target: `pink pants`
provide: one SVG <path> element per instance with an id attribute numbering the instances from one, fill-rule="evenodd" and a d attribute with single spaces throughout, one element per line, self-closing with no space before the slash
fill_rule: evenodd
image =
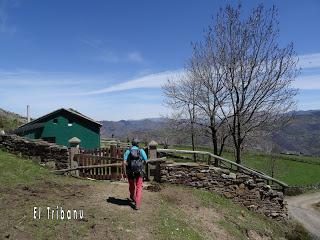
<path id="1" fill-rule="evenodd" d="M 140 207 L 141 202 L 142 194 L 143 178 L 142 177 L 138 177 L 134 179 L 128 179 L 129 183 L 129 187 L 130 195 L 134 200 L 136 204 L 137 207 Z"/>

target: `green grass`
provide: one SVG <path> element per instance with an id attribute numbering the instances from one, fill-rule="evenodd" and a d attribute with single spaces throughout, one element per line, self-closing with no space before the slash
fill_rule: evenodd
<path id="1" fill-rule="evenodd" d="M 305 186 L 307 185 L 320 184 L 320 157 L 299 156 L 295 156 L 278 154 L 274 156 L 275 158 L 275 163 L 274 178 L 278 179 L 290 185 Z M 242 164 L 249 167 L 265 173 L 271 176 L 270 163 L 273 156 L 264 153 L 244 152 L 242 160 Z M 234 156 L 232 152 L 225 151 L 222 156 L 230 160 L 234 160 Z M 171 148 L 180 149 L 184 149 L 189 150 L 192 148 L 189 146 L 174 146 Z M 203 151 L 207 151 L 212 152 L 212 149 L 205 147 L 198 147 L 197 150 Z M 192 156 L 189 154 L 182 154 L 185 156 Z M 297 162 L 299 161 L 306 161 L 304 162 Z M 179 161 L 185 161 L 184 159 Z M 173 160 L 177 161 L 176 159 Z"/>
<path id="2" fill-rule="evenodd" d="M 190 240 L 198 240 L 203 239 L 199 233 L 196 230 L 192 229 L 186 220 L 187 220 L 186 216 L 175 206 L 174 207 L 169 204 L 165 202 L 162 202 L 160 208 L 158 217 L 159 219 L 159 234 L 158 239 L 170 239 L 174 240 L 178 239 L 185 240 L 183 239 Z"/>
<path id="3" fill-rule="evenodd" d="M 13 229 L 22 222 L 23 231 L 33 235 L 11 236 L 11 238 L 24 239 L 55 239 L 59 238 L 80 239 L 86 236 L 93 236 L 91 231 L 105 220 L 111 235 L 117 237 L 113 239 L 128 239 L 135 230 L 136 225 L 129 225 L 139 217 L 144 217 L 145 212 L 127 212 L 120 207 L 112 212 L 104 213 L 100 205 L 90 204 L 83 202 L 87 196 L 73 195 L 79 192 L 86 192 L 88 187 L 101 186 L 105 187 L 106 182 L 88 181 L 53 174 L 48 170 L 32 160 L 18 157 L 0 150 L 0 191 L 0 206 L 6 206 L 0 209 L 0 226 L 1 238 L 5 233 L 20 232 Z M 153 193 L 153 203 L 149 205 L 152 209 L 148 218 L 144 219 L 140 229 L 147 231 L 151 239 L 185 239 L 194 240 L 211 238 L 206 223 L 221 227 L 224 231 L 238 239 L 247 239 L 246 230 L 253 230 L 261 235 L 271 236 L 278 239 L 295 230 L 293 225 L 275 222 L 263 216 L 250 212 L 244 208 L 216 194 L 188 187 L 167 185 L 167 193 Z M 87 204 L 85 208 L 86 221 L 34 221 L 31 216 L 33 206 L 53 206 L 57 204 L 66 208 L 78 208 Z M 218 220 L 210 214 L 203 219 L 201 215 L 196 214 L 199 207 L 204 209 L 203 213 L 212 212 L 222 213 Z M 106 232 L 106 224 L 101 228 L 97 228 L 97 232 Z M 33 191 L 25 191 L 26 186 L 30 190 L 35 190 L 36 196 L 32 196 Z M 299 231 L 302 237 L 306 235 L 302 227 Z M 188 207 L 192 208 L 194 215 L 188 211 Z M 185 204 L 181 209 L 181 201 Z M 169 198 L 164 194 L 168 194 Z"/>
<path id="4" fill-rule="evenodd" d="M 292 231 L 292 229 L 298 229 L 301 236 L 304 237 L 300 239 L 310 239 L 308 234 L 299 224 L 292 222 L 288 222 L 286 225 L 280 222 L 274 221 L 260 214 L 255 213 L 250 211 L 243 207 L 241 207 L 230 200 L 222 197 L 214 193 L 210 192 L 193 189 L 193 195 L 201 201 L 204 206 L 210 207 L 218 210 L 222 212 L 224 217 L 218 221 L 219 225 L 232 235 L 239 239 L 248 239 L 244 232 L 251 230 L 257 233 L 261 236 L 272 236 L 272 239 L 279 239 L 289 235 Z"/>
<path id="5" fill-rule="evenodd" d="M 78 239 L 81 234 L 90 230 L 90 221 L 80 223 L 77 221 L 68 222 L 64 221 L 52 220 L 48 221 L 44 220 L 38 221 L 33 219 L 32 211 L 34 206 L 55 206 L 58 204 L 68 208 L 72 207 L 73 202 L 68 202 L 60 196 L 64 191 L 72 197 L 72 192 L 77 191 L 73 189 L 85 188 L 93 182 L 87 181 L 83 181 L 65 176 L 59 176 L 52 173 L 46 168 L 40 165 L 35 161 L 17 156 L 0 150 L 0 206 L 5 206 L 0 209 L 1 222 L 0 220 L 0 238 L 7 232 L 12 232 L 20 222 L 23 227 L 22 232 L 32 232 L 33 239 L 54 239 L 56 233 L 60 233 L 64 228 L 68 227 L 68 231 L 63 234 L 70 239 Z M 30 239 L 30 235 L 24 235 L 21 239 L 27 238 Z M 16 236 L 13 238 L 21 238 Z"/>

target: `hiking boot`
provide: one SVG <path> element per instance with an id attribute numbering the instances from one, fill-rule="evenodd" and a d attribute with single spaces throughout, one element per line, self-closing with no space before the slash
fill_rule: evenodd
<path id="1" fill-rule="evenodd" d="M 134 210 L 140 210 L 140 207 L 136 205 L 135 204 Z"/>
<path id="2" fill-rule="evenodd" d="M 135 202 L 134 198 L 133 198 L 131 195 L 129 199 L 133 202 Z"/>

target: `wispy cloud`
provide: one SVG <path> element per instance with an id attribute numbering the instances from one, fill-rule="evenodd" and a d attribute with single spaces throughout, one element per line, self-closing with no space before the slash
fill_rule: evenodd
<path id="1" fill-rule="evenodd" d="M 172 79 L 177 77 L 182 74 L 183 74 L 183 70 L 175 70 L 171 71 L 167 71 L 158 73 L 151 74 L 146 76 L 139 77 L 134 79 L 117 84 L 101 89 L 94 91 L 83 93 L 80 95 L 90 95 L 108 93 L 122 91 L 133 89 L 152 88 L 161 88 L 162 85 L 166 83 L 168 79 Z"/>
<path id="2" fill-rule="evenodd" d="M 320 68 L 320 53 L 311 53 L 313 54 L 309 54 L 301 55 L 299 57 L 299 64 L 302 69 L 313 68 Z"/>
<path id="3" fill-rule="evenodd" d="M 135 52 L 137 51 L 128 53 L 128 60 L 134 62 L 143 62 L 144 60 L 144 59 L 141 54 L 140 52 Z"/>
<path id="4" fill-rule="evenodd" d="M 13 25 L 9 23 L 9 9 L 12 8 L 17 7 L 19 6 L 19 2 L 15 0 L 1 0 L 0 3 L 0 31 L 1 33 L 5 33 L 12 34 L 16 32 L 16 27 Z"/>
<path id="5" fill-rule="evenodd" d="M 299 76 L 296 80 L 293 85 L 295 88 L 304 89 L 320 89 L 320 73 L 318 74 L 317 74 L 306 76 Z"/>
<path id="6" fill-rule="evenodd" d="M 79 76 L 78 74 L 67 73 L 61 72 L 45 72 L 29 70 L 16 70 L 8 71 L 0 68 L 0 80 L 1 86 L 10 87 L 48 87 L 46 88 L 55 87 L 86 85 L 91 84 L 95 82 L 100 82 L 99 79 L 94 79 L 86 77 Z"/>
<path id="7" fill-rule="evenodd" d="M 96 51 L 98 56 L 94 58 L 97 60 L 102 61 L 110 63 L 119 63 L 123 62 L 140 63 L 145 63 L 146 61 L 143 56 L 141 52 L 137 51 L 131 51 L 126 53 L 122 53 L 116 52 L 105 46 L 103 42 L 101 40 L 95 39 L 81 39 L 80 41 L 87 46 L 88 46 Z"/>

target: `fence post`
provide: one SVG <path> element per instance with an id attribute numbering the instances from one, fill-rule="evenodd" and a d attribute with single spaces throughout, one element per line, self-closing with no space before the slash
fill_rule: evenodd
<path id="1" fill-rule="evenodd" d="M 153 141 L 149 142 L 148 147 L 148 155 L 149 159 L 153 159 L 157 158 L 157 149 L 158 143 L 156 141 L 152 140 Z M 155 168 L 153 165 L 152 168 L 150 164 L 147 164 L 146 167 L 147 176 L 147 180 L 150 180 L 150 175 L 151 177 L 150 171 L 151 173 L 151 168 L 153 169 Z M 157 167 L 156 165 L 156 169 Z"/>
<path id="2" fill-rule="evenodd" d="M 74 160 L 75 153 L 76 154 L 80 153 L 79 145 L 81 141 L 79 138 L 75 137 L 72 138 L 68 140 L 70 141 L 68 141 L 70 145 L 69 154 L 69 167 L 71 168 L 76 167 L 78 166 L 78 162 Z M 79 170 L 75 170 L 76 171 L 72 172 L 70 173 L 76 175 L 74 176 L 79 176 Z"/>

